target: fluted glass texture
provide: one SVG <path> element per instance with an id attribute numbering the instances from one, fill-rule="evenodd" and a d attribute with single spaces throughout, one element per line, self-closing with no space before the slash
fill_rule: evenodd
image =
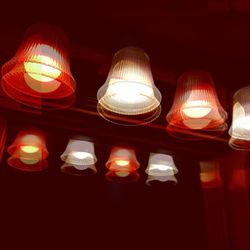
<path id="1" fill-rule="evenodd" d="M 172 107 L 167 116 L 167 120 L 170 125 L 182 128 L 183 127 L 189 129 L 199 130 L 200 129 L 211 130 L 220 128 L 221 129 L 226 129 L 225 121 L 227 117 L 227 113 L 225 111 L 222 107 L 218 99 L 211 75 L 205 71 L 188 71 L 183 74 L 179 78 L 174 100 Z"/>
<path id="2" fill-rule="evenodd" d="M 117 114 L 126 115 L 139 115 L 151 112 L 160 107 L 161 97 L 159 90 L 155 87 L 151 71 L 149 59 L 148 55 L 141 49 L 133 47 L 127 47 L 118 51 L 114 56 L 110 70 L 106 82 L 99 90 L 97 94 L 99 109 L 103 109 Z"/>

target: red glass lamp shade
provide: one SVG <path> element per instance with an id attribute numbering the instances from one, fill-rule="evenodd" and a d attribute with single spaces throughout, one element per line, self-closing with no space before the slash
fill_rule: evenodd
<path id="1" fill-rule="evenodd" d="M 167 116 L 167 120 L 169 124 L 169 131 L 173 130 L 174 127 L 178 129 L 196 130 L 217 131 L 224 131 L 227 127 L 225 121 L 227 117 L 227 114 L 220 104 L 214 87 L 213 82 L 211 75 L 207 72 L 203 71 L 188 71 L 182 75 L 178 80 L 177 88 L 174 100 L 172 107 Z"/>
<path id="2" fill-rule="evenodd" d="M 141 49 L 133 47 L 127 47 L 118 51 L 114 56 L 109 74 L 105 83 L 98 91 L 97 95 L 98 103 L 98 111 L 101 116 L 110 121 L 121 124 L 130 125 L 137 125 L 151 122 L 159 116 L 161 109 L 161 94 L 154 84 L 153 77 L 151 71 L 149 59 L 148 55 Z"/>
<path id="3" fill-rule="evenodd" d="M 110 171 L 106 174 L 106 178 L 111 181 L 124 182 L 136 181 L 139 177 L 139 173 L 138 175 L 137 170 L 139 168 L 139 164 L 136 158 L 135 151 L 132 149 L 127 149 L 118 147 L 114 147 L 111 152 L 109 159 L 106 164 L 106 166 L 109 170 Z"/>
<path id="4" fill-rule="evenodd" d="M 8 164 L 12 167 L 22 170 L 27 171 L 39 171 L 44 169 L 47 167 L 47 163 L 46 159 L 48 155 L 48 152 L 45 143 L 45 139 L 44 135 L 40 132 L 34 131 L 23 131 L 18 134 L 14 142 L 9 146 L 8 151 L 11 156 L 8 160 Z"/>
<path id="5" fill-rule="evenodd" d="M 2 66 L 2 86 L 7 95 L 16 100 L 24 104 L 40 108 L 52 108 L 70 104 L 74 98 L 73 99 L 75 88 L 75 81 L 70 71 L 69 61 L 69 57 L 67 53 L 68 41 L 64 33 L 56 27 L 45 24 L 36 24 L 29 28 L 23 41 L 13 58 Z"/>

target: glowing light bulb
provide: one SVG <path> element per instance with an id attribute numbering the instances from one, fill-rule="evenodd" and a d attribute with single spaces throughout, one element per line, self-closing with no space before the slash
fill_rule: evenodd
<path id="1" fill-rule="evenodd" d="M 35 48 L 29 61 L 24 62 L 24 67 L 27 73 L 24 77 L 27 84 L 30 88 L 38 92 L 43 93 L 49 93 L 54 91 L 60 87 L 60 81 L 55 81 L 60 75 L 62 71 L 58 69 L 59 67 L 57 61 L 60 57 L 58 53 L 51 47 L 47 45 L 41 44 Z"/>
<path id="2" fill-rule="evenodd" d="M 93 158 L 93 155 L 91 153 L 85 152 L 72 152 L 72 156 L 80 160 L 86 159 L 89 158 Z"/>
<path id="3" fill-rule="evenodd" d="M 173 167 L 167 165 L 157 164 L 152 164 L 150 167 L 151 172 L 153 170 L 167 171 L 171 171 L 172 170 L 173 172 Z"/>
<path id="4" fill-rule="evenodd" d="M 127 160 L 116 160 L 115 163 L 120 166 L 127 166 L 129 163 L 129 161 Z"/>
<path id="5" fill-rule="evenodd" d="M 119 177 L 123 177 L 121 178 L 129 176 L 130 173 L 128 172 L 127 172 L 118 171 L 114 173 Z"/>
<path id="6" fill-rule="evenodd" d="M 23 152 L 32 154 L 33 153 L 37 152 L 38 150 L 39 152 L 39 148 L 35 146 L 21 146 L 20 148 Z"/>
<path id="7" fill-rule="evenodd" d="M 202 118 L 209 114 L 209 113 L 212 109 L 210 105 L 205 101 L 199 100 L 195 100 L 197 101 L 192 101 L 188 102 L 183 106 L 182 110 L 186 116 L 190 117 L 191 118 Z"/>

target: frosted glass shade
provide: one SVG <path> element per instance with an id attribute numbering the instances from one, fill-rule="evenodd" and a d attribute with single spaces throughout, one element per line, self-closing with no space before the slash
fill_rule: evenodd
<path id="1" fill-rule="evenodd" d="M 24 39 L 16 53 L 16 55 L 9 61 L 2 66 L 2 86 L 5 93 L 15 100 L 27 105 L 40 108 L 44 107 L 54 107 L 57 103 L 58 106 L 62 105 L 71 100 L 75 90 L 75 81 L 70 71 L 69 60 L 67 49 L 68 45 L 68 41 L 64 33 L 56 27 L 45 24 L 37 24 L 30 27 L 27 31 Z"/>
<path id="2" fill-rule="evenodd" d="M 152 181 L 158 181 L 162 182 L 171 181 L 177 183 L 177 179 L 175 178 L 175 174 L 179 172 L 178 171 L 173 160 L 173 158 L 171 155 L 156 153 L 151 153 L 149 159 L 148 165 L 145 171 L 148 175 L 148 180 L 147 178 L 146 184 L 148 184 Z"/>
<path id="3" fill-rule="evenodd" d="M 167 120 L 170 126 L 192 130 L 202 130 L 215 131 L 219 130 L 224 131 L 227 127 L 225 121 L 227 118 L 227 114 L 221 105 L 218 99 L 211 75 L 205 71 L 188 71 L 183 74 L 179 78 L 174 100 L 172 107 L 167 116 Z"/>
<path id="4" fill-rule="evenodd" d="M 250 150 L 250 86 L 248 86 L 238 90 L 234 95 L 234 101 L 232 119 L 232 124 L 230 128 L 229 133 L 231 137 L 229 141 L 229 145 L 233 148 L 241 150 Z"/>
<path id="5" fill-rule="evenodd" d="M 95 165 L 97 161 L 97 159 L 95 155 L 94 146 L 92 142 L 80 140 L 75 140 L 71 139 L 68 144 L 64 152 L 61 156 L 61 158 L 65 163 L 61 168 L 62 171 L 70 174 L 77 175 L 82 175 L 93 174 L 97 172 Z"/>
<path id="6" fill-rule="evenodd" d="M 112 181 L 120 180 L 124 179 L 124 181 L 126 180 L 131 181 L 136 179 L 136 181 L 139 177 L 138 173 L 136 172 L 139 167 L 139 163 L 137 160 L 135 152 L 133 149 L 122 148 L 118 147 L 113 147 L 109 158 L 107 162 L 106 161 L 106 166 L 109 170 L 109 171 L 106 175 L 107 179 Z"/>
<path id="7" fill-rule="evenodd" d="M 98 111 L 105 119 L 112 120 L 112 116 L 119 122 L 119 118 L 141 119 L 141 123 L 149 122 L 157 118 L 160 113 L 161 94 L 154 84 L 148 55 L 141 49 L 133 47 L 127 47 L 118 51 L 114 56 L 107 80 L 103 86 L 99 89 L 97 94 L 98 104 Z M 121 119 L 120 123 L 122 123 Z"/>
<path id="8" fill-rule="evenodd" d="M 48 155 L 48 152 L 45 143 L 45 138 L 42 132 L 34 131 L 21 131 L 17 136 L 14 142 L 8 147 L 8 151 L 11 156 L 8 160 L 8 164 L 13 167 L 21 170 L 28 171 L 39 171 L 44 169 L 47 167 L 47 163 L 46 159 Z"/>

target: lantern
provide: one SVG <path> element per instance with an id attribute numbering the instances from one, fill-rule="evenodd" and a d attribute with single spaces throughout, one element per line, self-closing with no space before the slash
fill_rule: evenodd
<path id="1" fill-rule="evenodd" d="M 97 95 L 98 103 L 98 113 L 106 119 L 110 121 L 122 124 L 141 124 L 153 121 L 155 119 L 159 116 L 161 108 L 160 104 L 161 100 L 161 94 L 154 84 L 154 83 L 150 67 L 149 57 L 143 50 L 133 47 L 127 47 L 118 51 L 114 56 L 109 74 L 105 83 L 98 91 Z"/>
<path id="2" fill-rule="evenodd" d="M 199 130 L 218 132 L 223 132 L 227 127 L 225 121 L 227 117 L 227 114 L 221 106 L 219 101 L 214 87 L 212 78 L 208 72 L 202 71 L 188 71 L 181 76 L 178 80 L 177 88 L 174 100 L 172 107 L 167 116 L 167 120 L 169 124 L 169 130 L 170 132 L 174 130 L 174 128 L 188 130 L 201 131 Z"/>
<path id="3" fill-rule="evenodd" d="M 8 151 L 11 156 L 8 160 L 8 164 L 12 167 L 22 170 L 27 171 L 41 171 L 47 167 L 47 163 L 46 159 L 48 155 L 48 152 L 45 143 L 45 138 L 44 134 L 39 131 L 21 131 L 17 136 L 14 142 L 9 146 Z"/>
<path id="4" fill-rule="evenodd" d="M 94 150 L 94 145 L 92 142 L 80 140 L 72 140 L 74 139 L 70 140 L 64 152 L 61 156 L 61 158 L 65 163 L 61 168 L 62 172 L 68 173 L 69 174 L 83 176 L 83 175 L 94 174 L 97 172 L 95 165 L 97 161 Z"/>
<path id="5" fill-rule="evenodd" d="M 64 33 L 56 27 L 45 24 L 37 24 L 30 27 L 27 31 L 26 35 L 15 56 L 9 61 L 2 66 L 2 87 L 6 94 L 17 101 L 30 106 L 38 108 L 57 108 L 67 106 L 71 104 L 74 98 L 75 85 L 75 81 L 70 71 L 69 58 L 67 51 L 68 41 Z"/>
<path id="6" fill-rule="evenodd" d="M 106 164 L 106 166 L 109 170 L 110 171 L 106 174 L 106 178 L 111 181 L 124 182 L 136 181 L 139 177 L 139 173 L 138 175 L 137 170 L 139 168 L 139 164 L 136 158 L 135 151 L 132 149 L 123 148 L 117 147 L 113 147 L 109 159 Z"/>

